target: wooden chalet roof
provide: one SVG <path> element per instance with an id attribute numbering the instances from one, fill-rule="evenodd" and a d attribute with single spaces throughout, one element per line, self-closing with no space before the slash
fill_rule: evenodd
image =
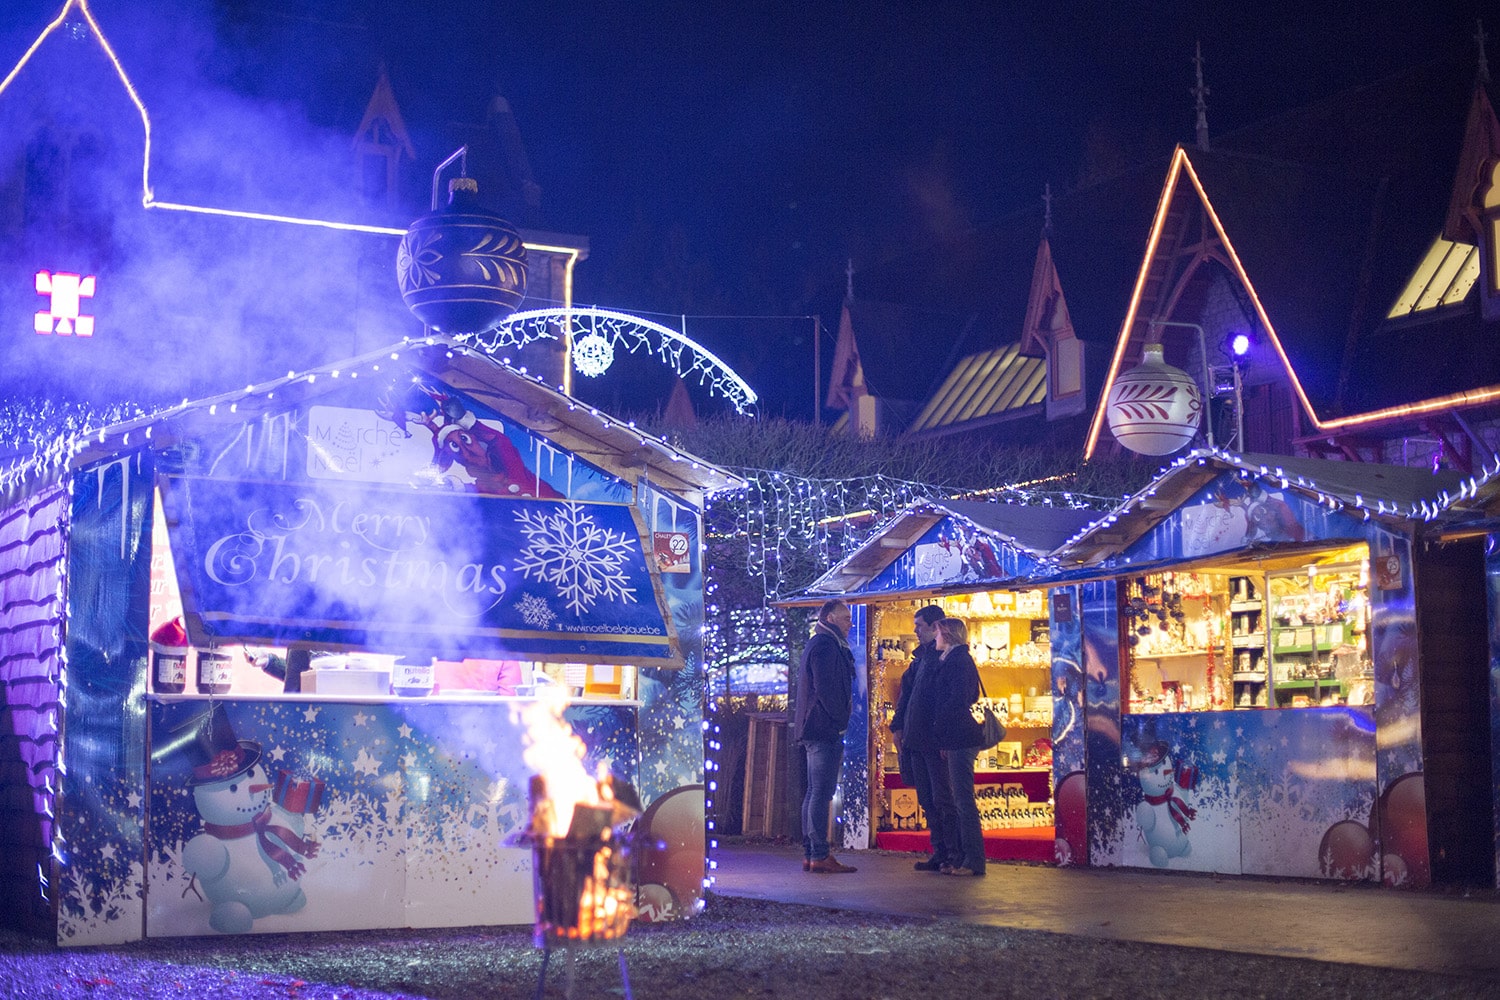
<path id="1" fill-rule="evenodd" d="M 865 543 L 808 586 L 804 594 L 784 602 L 789 604 L 818 602 L 832 595 L 856 596 L 938 522 L 948 517 L 962 518 L 998 542 L 1041 561 L 1100 514 L 1090 510 L 962 500 L 932 500 L 911 505 L 880 526 Z M 983 585 L 989 590 L 994 584 L 992 580 Z M 882 592 L 883 599 L 892 597 L 892 593 Z"/>
<path id="2" fill-rule="evenodd" d="M 1212 449 L 1198 449 L 1184 455 L 1162 470 L 1153 481 L 1110 513 L 1095 519 L 1054 553 L 1063 568 L 1086 568 L 1127 548 L 1225 471 L 1241 471 L 1277 488 L 1294 491 L 1319 502 L 1346 507 L 1357 516 L 1374 517 L 1395 521 L 1436 520 L 1465 487 L 1466 477 L 1453 471 L 1274 455 L 1238 454 Z"/>
<path id="3" fill-rule="evenodd" d="M 197 427 L 229 421 L 247 422 L 319 399 L 362 377 L 369 378 L 397 366 L 429 374 L 629 484 L 642 480 L 701 507 L 707 494 L 744 486 L 743 479 L 580 402 L 474 348 L 442 335 L 432 335 L 419 341 L 405 342 L 334 365 L 321 366 L 233 392 L 179 404 L 146 416 L 38 444 L 36 450 L 0 469 L 0 509 L 65 477 L 72 471 L 140 449 L 145 443 L 160 449 L 191 436 Z"/>

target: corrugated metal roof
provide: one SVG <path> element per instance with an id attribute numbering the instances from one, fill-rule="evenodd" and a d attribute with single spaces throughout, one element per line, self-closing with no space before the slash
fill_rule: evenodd
<path id="1" fill-rule="evenodd" d="M 960 424 L 1013 412 L 1045 401 L 1046 379 L 1046 359 L 1022 356 L 1017 342 L 966 356 L 954 368 L 930 398 L 908 429 L 908 433 L 917 433 Z"/>

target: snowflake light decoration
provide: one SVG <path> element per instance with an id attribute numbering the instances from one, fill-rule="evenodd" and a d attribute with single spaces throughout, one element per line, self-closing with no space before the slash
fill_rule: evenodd
<path id="1" fill-rule="evenodd" d="M 545 600 L 534 595 L 527 594 L 522 596 L 515 606 L 523 621 L 528 625 L 534 628 L 547 628 L 554 622 L 555 616 Z"/>
<path id="2" fill-rule="evenodd" d="M 575 504 L 562 504 L 554 513 L 524 509 L 516 514 L 517 523 L 528 544 L 513 567 L 526 578 L 554 585 L 558 595 L 573 612 L 582 614 L 600 599 L 627 602 L 635 602 L 635 588 L 630 586 L 626 574 L 627 559 L 636 548 L 636 540 L 626 533 L 600 527 L 588 513 Z"/>
<path id="3" fill-rule="evenodd" d="M 573 363 L 579 372 L 591 378 L 600 376 L 612 365 L 614 358 L 614 348 L 607 339 L 596 333 L 592 333 L 575 341 L 572 352 Z"/>

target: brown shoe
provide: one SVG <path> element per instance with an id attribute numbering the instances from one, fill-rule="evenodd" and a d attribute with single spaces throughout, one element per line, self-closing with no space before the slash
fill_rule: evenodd
<path id="1" fill-rule="evenodd" d="M 833 874 L 844 873 L 852 873 L 857 871 L 857 867 L 841 864 L 834 856 L 830 855 L 820 860 L 814 860 L 809 863 L 808 871 L 815 873 Z"/>
<path id="2" fill-rule="evenodd" d="M 812 863 L 810 859 L 804 859 L 802 863 L 802 870 L 805 872 L 809 872 L 811 869 L 811 865 Z"/>

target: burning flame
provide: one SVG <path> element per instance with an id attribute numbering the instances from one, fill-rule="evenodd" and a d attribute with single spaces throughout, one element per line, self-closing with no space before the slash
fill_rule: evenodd
<path id="1" fill-rule="evenodd" d="M 544 781 L 547 797 L 544 803 L 538 803 L 532 818 L 532 835 L 564 837 L 569 829 L 577 804 L 598 805 L 602 803 L 600 777 L 590 776 L 584 764 L 586 747 L 562 718 L 567 704 L 567 693 L 560 688 L 546 687 L 539 691 L 535 700 L 520 709 L 526 735 L 523 758 L 529 770 Z"/>
<path id="2" fill-rule="evenodd" d="M 537 907 L 536 940 L 540 947 L 555 941 L 568 943 L 605 941 L 623 936 L 635 913 L 634 892 L 627 875 L 628 839 L 618 835 L 619 828 L 639 813 L 637 808 L 616 798 L 613 781 L 602 763 L 597 777 L 590 777 L 583 763 L 586 747 L 562 718 L 567 696 L 549 691 L 521 709 L 527 737 L 523 757 L 531 772 L 532 815 L 528 839 L 532 845 Z"/>

